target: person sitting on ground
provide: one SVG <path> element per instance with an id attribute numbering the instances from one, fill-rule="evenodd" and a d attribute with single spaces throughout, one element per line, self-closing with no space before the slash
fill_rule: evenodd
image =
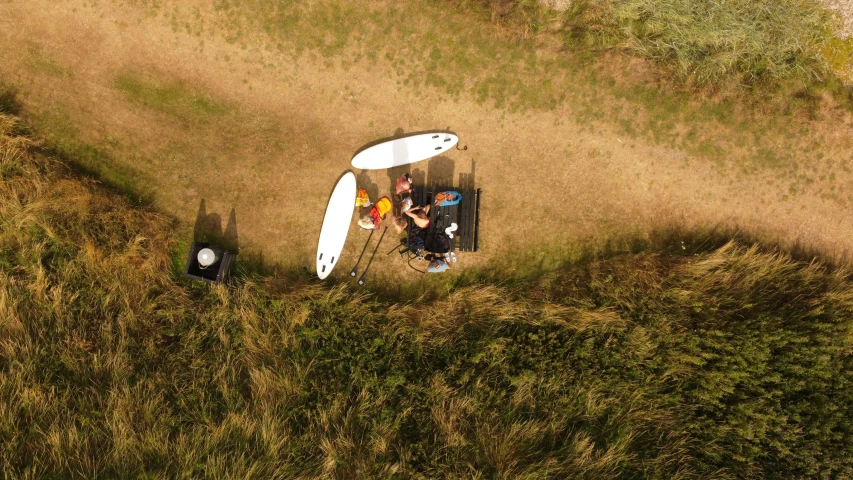
<path id="1" fill-rule="evenodd" d="M 449 269 L 450 267 L 449 263 L 444 255 L 438 255 L 430 253 L 426 255 L 425 259 L 430 262 L 427 269 L 427 272 L 432 273 L 438 273 L 443 272 Z"/>
<path id="2" fill-rule="evenodd" d="M 412 218 L 416 226 L 422 229 L 425 229 L 429 227 L 430 223 L 429 217 L 430 205 L 423 207 L 420 206 L 411 208 L 405 211 L 405 216 L 406 215 Z"/>
<path id="3" fill-rule="evenodd" d="M 458 204 L 461 200 L 462 196 L 459 192 L 455 191 L 447 191 L 443 192 L 440 192 L 435 195 L 434 205 L 438 207 L 446 206 L 450 206 Z"/>
<path id="4" fill-rule="evenodd" d="M 402 195 L 400 194 L 411 192 L 412 186 L 412 182 L 409 173 L 404 173 L 397 181 L 395 187 L 395 195 Z"/>

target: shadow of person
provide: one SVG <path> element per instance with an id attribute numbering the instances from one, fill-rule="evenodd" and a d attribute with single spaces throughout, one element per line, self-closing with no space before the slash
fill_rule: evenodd
<path id="1" fill-rule="evenodd" d="M 222 237 L 222 223 L 220 215 L 215 213 L 207 213 L 205 200 L 201 199 L 199 209 L 194 228 L 194 241 L 199 242 L 216 242 Z"/>
<path id="2" fill-rule="evenodd" d="M 426 183 L 431 186 L 442 188 L 449 188 L 453 187 L 454 174 L 455 168 L 455 162 L 449 158 L 444 156 L 439 156 L 429 159 L 427 166 Z"/>
<path id="3" fill-rule="evenodd" d="M 459 177 L 458 188 L 465 190 L 475 190 L 476 180 L 475 174 L 476 172 L 476 162 L 472 160 L 471 165 L 471 169 L 470 173 L 460 173 Z"/>
<path id="4" fill-rule="evenodd" d="M 223 248 L 224 248 L 230 252 L 235 254 L 239 253 L 239 244 L 237 230 L 237 225 L 235 209 L 232 207 L 226 227 L 223 236 L 221 244 Z"/>
<path id="5" fill-rule="evenodd" d="M 413 168 L 410 173 L 412 180 L 412 184 L 416 186 L 426 186 L 426 173 L 423 169 L 419 168 Z"/>
<path id="6" fill-rule="evenodd" d="M 222 217 L 217 213 L 208 213 L 206 207 L 206 203 L 203 198 L 200 203 L 193 232 L 193 242 L 199 242 L 210 243 L 233 253 L 238 253 L 239 247 L 237 230 L 236 213 L 234 207 L 231 210 L 225 231 L 222 230 Z"/>
<path id="7" fill-rule="evenodd" d="M 389 176 L 391 171 L 399 171 L 398 177 L 404 173 L 408 167 L 408 162 L 410 157 L 408 147 L 406 142 L 394 142 L 392 145 L 392 152 L 393 162 L 404 164 L 399 167 L 394 167 L 389 170 Z M 396 139 L 401 138 L 405 136 L 405 131 L 401 128 L 397 128 L 391 138 Z M 392 185 L 396 180 L 397 179 L 392 179 Z"/>

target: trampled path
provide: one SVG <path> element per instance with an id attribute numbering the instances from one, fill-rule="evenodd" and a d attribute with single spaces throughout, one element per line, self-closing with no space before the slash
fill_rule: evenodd
<path id="1" fill-rule="evenodd" d="M 201 199 L 225 221 L 232 206 L 235 210 L 241 247 L 262 252 L 265 258 L 293 266 L 311 266 L 326 200 L 334 182 L 349 165 L 352 154 L 365 143 L 396 133 L 450 127 L 469 148 L 414 167 L 430 178 L 455 178 L 474 169 L 477 184 L 484 190 L 481 253 L 460 257 L 460 266 L 476 265 L 506 255 L 535 258 L 544 251 L 559 252 L 582 240 L 635 232 L 640 234 L 676 224 L 688 227 L 730 226 L 786 243 L 798 243 L 836 255 L 853 250 L 853 214 L 824 193 L 853 185 L 847 168 L 836 169 L 832 182 L 792 195 L 764 174 L 721 168 L 677 150 L 621 136 L 605 125 L 590 132 L 567 105 L 548 112 L 511 113 L 465 98 L 450 100 L 434 89 L 417 90 L 400 82 L 380 60 L 363 59 L 344 66 L 306 55 L 296 61 L 289 55 L 265 49 L 250 36 L 234 44 L 215 36 L 202 38 L 173 27 L 166 16 L 147 16 L 143 10 L 109 4 L 85 5 L 83 1 L 14 0 L 0 5 L 0 79 L 17 87 L 26 112 L 48 134 L 70 135 L 96 147 L 154 194 L 154 205 L 192 226 Z M 193 103 L 159 107 L 133 100 L 117 86 L 123 76 L 173 80 L 209 97 L 219 108 Z M 388 194 L 394 177 L 402 172 L 356 172 L 360 183 L 379 194 Z M 346 251 L 354 258 L 367 235 L 352 228 Z M 833 160 L 842 168 L 851 158 L 844 151 Z M 389 257 L 372 269 L 394 269 Z M 334 274 L 346 275 L 348 268 L 341 267 Z"/>

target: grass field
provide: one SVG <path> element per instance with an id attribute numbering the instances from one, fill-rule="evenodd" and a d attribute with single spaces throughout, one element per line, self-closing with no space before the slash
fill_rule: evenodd
<path id="1" fill-rule="evenodd" d="M 235 287 L 211 287 L 176 280 L 169 267 L 175 232 L 169 218 L 137 206 L 37 152 L 10 116 L 0 116 L 0 417 L 0 465 L 7 476 L 29 478 L 164 477 L 271 478 L 841 478 L 853 474 L 851 426 L 853 402 L 853 286 L 849 272 L 795 260 L 783 253 L 682 235 L 685 242 L 666 242 L 640 253 L 592 257 L 531 278 L 462 283 L 444 293 L 398 303 L 342 286 L 329 289 L 305 277 L 240 276 Z"/>
<path id="2" fill-rule="evenodd" d="M 503 2 L 505 10 L 490 10 L 481 2 L 355 2 L 177 1 L 56 2 L 0 2 L 0 111 L 18 111 L 32 128 L 0 114 L 0 469 L 9 477 L 36 478 L 844 478 L 853 476 L 853 278 L 844 260 L 853 249 L 851 115 L 843 100 L 811 85 L 767 95 L 708 89 L 697 95 L 646 62 L 567 43 L 550 16 L 527 2 Z M 436 179 L 472 173 L 484 191 L 481 253 L 461 256 L 453 275 L 414 277 L 393 257 L 380 257 L 368 291 L 352 288 L 338 278 L 322 284 L 308 271 L 329 190 L 356 149 L 377 137 L 449 125 L 470 149 L 415 166 L 417 174 Z M 179 278 L 201 202 L 222 220 L 235 211 L 241 253 L 235 285 L 211 288 Z M 685 31 L 639 25 L 624 10 L 610 29 L 629 23 L 633 49 Z M 702 66 L 702 44 L 681 52 L 659 43 L 649 57 Z M 756 51 L 747 49 L 704 75 L 747 75 Z M 399 172 L 356 172 L 360 186 L 384 195 Z M 773 43 L 774 54 L 807 49 L 793 34 L 787 43 Z M 344 256 L 354 257 L 367 234 L 353 231 Z M 773 12 L 806 4 L 787 1 L 762 4 Z M 730 241 L 716 230 L 763 241 Z M 777 39 L 778 27 L 748 40 Z"/>

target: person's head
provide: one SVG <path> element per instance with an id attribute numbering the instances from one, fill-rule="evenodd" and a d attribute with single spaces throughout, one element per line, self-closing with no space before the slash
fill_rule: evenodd
<path id="1" fill-rule="evenodd" d="M 424 220 L 428 219 L 428 215 L 423 209 L 416 211 L 416 215 L 419 217 L 417 218 L 426 219 Z"/>
<path id="2" fill-rule="evenodd" d="M 392 224 L 398 234 L 403 232 L 407 226 L 407 221 L 401 216 L 394 216 L 392 219 Z"/>

